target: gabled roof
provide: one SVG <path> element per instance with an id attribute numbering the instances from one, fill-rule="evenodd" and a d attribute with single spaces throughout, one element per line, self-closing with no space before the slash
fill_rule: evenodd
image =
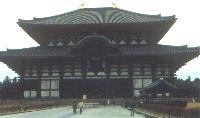
<path id="1" fill-rule="evenodd" d="M 161 79 L 154 81 L 154 82 L 147 86 L 143 88 L 142 88 L 140 92 L 149 93 L 164 92 L 172 92 L 172 91 L 177 89 L 178 88 L 174 85 L 162 79 Z"/>
<path id="2" fill-rule="evenodd" d="M 18 23 L 19 25 L 24 24 L 112 24 L 131 23 L 137 23 L 154 22 L 176 20 L 175 16 L 168 16 L 164 17 L 160 15 L 149 15 L 132 12 L 116 8 L 112 8 L 108 7 L 106 8 L 90 8 L 80 9 L 62 14 L 54 16 L 43 18 L 33 18 L 33 20 L 21 20 L 20 18 Z"/>

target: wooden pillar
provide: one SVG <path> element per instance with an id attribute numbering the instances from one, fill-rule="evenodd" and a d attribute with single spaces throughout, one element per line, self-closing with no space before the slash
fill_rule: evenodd
<path id="1" fill-rule="evenodd" d="M 82 78 L 85 79 L 86 78 L 87 68 L 87 59 L 83 59 L 81 60 L 82 66 L 81 65 L 82 70 L 81 68 L 82 74 Z"/>
<path id="2" fill-rule="evenodd" d="M 25 63 L 21 63 L 21 67 L 20 71 L 19 75 L 20 73 L 20 98 L 23 99 L 24 97 L 24 77 L 25 67 Z"/>
<path id="3" fill-rule="evenodd" d="M 106 75 L 106 79 L 104 79 L 104 85 L 105 83 L 104 88 L 104 97 L 107 98 L 109 97 L 108 93 L 108 89 L 109 83 L 108 83 L 110 76 L 110 64 L 107 58 L 105 62 L 106 63 L 105 66 L 106 64 L 105 71 Z"/>
<path id="4" fill-rule="evenodd" d="M 59 87 L 59 97 L 62 98 L 63 98 L 64 88 L 63 89 L 64 85 L 64 81 L 63 83 L 64 79 L 63 81 L 64 71 L 64 59 L 62 59 L 64 58 L 60 59 L 59 67 L 60 71 L 59 76 L 60 74 Z"/>
<path id="5" fill-rule="evenodd" d="M 152 68 L 151 72 L 152 70 L 152 81 L 155 81 L 156 80 L 155 75 L 156 77 L 156 72 L 155 68 L 156 68 L 154 63 L 153 62 L 151 66 Z"/>
<path id="6" fill-rule="evenodd" d="M 133 68 L 132 64 L 129 64 L 128 67 L 128 71 L 129 79 L 132 79 L 133 72 Z"/>
<path id="7" fill-rule="evenodd" d="M 39 61 L 37 66 L 38 74 L 37 72 L 38 80 L 38 85 L 37 94 L 37 98 L 41 98 L 41 77 L 42 71 L 41 73 L 42 67 L 43 66 L 41 61 Z"/>
<path id="8" fill-rule="evenodd" d="M 131 87 L 130 93 L 131 91 L 130 96 L 133 97 L 133 90 L 134 92 L 133 86 L 134 88 L 133 83 L 133 65 L 131 64 L 128 65 L 128 69 L 129 79 L 131 83 L 132 83 L 130 89 Z"/>
<path id="9" fill-rule="evenodd" d="M 144 75 L 144 64 L 140 64 L 141 66 L 140 65 L 140 70 L 141 76 L 145 76 Z M 144 86 L 144 78 L 143 77 L 141 78 L 142 80 L 142 89 Z"/>
<path id="10" fill-rule="evenodd" d="M 132 74 L 133 72 L 132 77 L 132 87 L 133 85 L 132 90 L 132 96 L 134 99 L 134 95 L 135 85 L 134 87 L 135 83 L 134 85 L 135 81 L 134 83 L 135 76 L 134 78 L 134 73 L 135 69 L 134 71 L 135 65 L 135 63 L 133 63 L 132 66 Z"/>

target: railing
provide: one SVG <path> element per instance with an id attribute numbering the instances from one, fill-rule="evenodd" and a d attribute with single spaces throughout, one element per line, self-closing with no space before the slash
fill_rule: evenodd
<path id="1" fill-rule="evenodd" d="M 0 100 L 0 114 L 6 114 L 19 112 L 23 112 L 33 110 L 48 108 L 54 107 L 67 106 L 72 106 L 73 102 L 76 101 L 77 103 L 81 100 L 79 99 L 31 99 L 27 100 Z M 108 99 L 88 99 L 84 101 L 84 102 L 87 108 L 90 107 L 98 107 L 100 105 L 108 105 Z M 132 99 L 128 99 L 118 98 L 116 99 L 109 99 L 109 105 L 117 105 L 124 106 L 126 101 L 130 101 Z"/>
<path id="2" fill-rule="evenodd" d="M 59 106 L 64 106 L 68 104 L 72 104 L 70 103 L 69 103 L 64 100 L 5 100 L 6 103 L 2 104 L 0 104 L 0 114 L 5 114 L 18 112 L 22 112 L 32 110 L 41 109 L 54 107 Z M 2 100 L 1 103 L 3 102 Z"/>
<path id="3" fill-rule="evenodd" d="M 164 118 L 171 118 L 169 117 L 174 118 L 172 117 L 181 118 L 190 118 L 195 115 L 197 115 L 193 118 L 195 118 L 199 117 L 200 114 L 199 113 L 200 109 L 186 109 L 183 107 L 177 107 L 165 106 L 161 105 L 149 104 L 143 104 L 139 109 L 139 111 L 142 111 L 156 116 Z"/>

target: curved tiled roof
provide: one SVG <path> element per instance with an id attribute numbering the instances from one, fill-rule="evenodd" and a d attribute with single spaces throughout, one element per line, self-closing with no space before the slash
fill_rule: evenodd
<path id="1" fill-rule="evenodd" d="M 69 56 L 69 49 L 67 48 L 63 48 L 47 47 L 49 48 L 41 47 L 40 46 L 38 47 L 27 48 L 21 49 L 8 49 L 7 51 L 1 52 L 0 53 L 0 57 L 54 57 L 65 56 Z"/>
<path id="2" fill-rule="evenodd" d="M 124 10 L 116 8 L 112 8 L 108 7 L 109 8 L 89 8 L 81 9 L 69 12 L 59 15 L 43 18 L 35 18 L 32 20 L 23 20 L 19 19 L 19 24 L 108 24 L 127 23 L 137 23 L 164 21 L 168 20 L 172 20 L 176 19 L 175 16 L 170 16 L 164 17 L 160 15 L 151 15 L 141 14 Z"/>
<path id="3" fill-rule="evenodd" d="M 164 56 L 168 55 L 185 54 L 194 53 L 198 55 L 200 54 L 200 47 L 197 47 L 189 48 L 186 46 L 172 46 L 162 45 L 159 45 L 151 47 L 149 46 L 127 46 L 119 47 L 119 53 L 110 55 L 111 56 L 151 56 L 164 55 Z M 73 52 L 72 54 L 71 52 L 72 48 L 62 47 L 32 47 L 34 48 L 18 49 L 13 49 L 6 51 L 0 51 L 0 58 L 13 57 L 67 57 L 74 56 Z"/>
<path id="4" fill-rule="evenodd" d="M 154 81 L 154 82 L 147 86 L 142 89 L 141 92 L 147 92 L 145 93 L 152 92 L 156 92 L 160 91 L 164 92 L 172 90 L 176 90 L 177 88 L 178 87 L 162 79 L 161 79 Z"/>
<path id="5" fill-rule="evenodd" d="M 171 54 L 169 55 L 176 54 L 180 54 L 187 53 L 198 52 L 196 53 L 200 54 L 200 47 L 189 48 L 186 46 L 175 46 L 161 45 L 158 45 L 150 47 L 148 46 L 141 46 L 121 47 L 120 49 L 123 53 L 121 54 L 126 55 L 131 55 L 129 56 L 138 55 L 144 56 L 147 55 L 145 56 L 152 55 L 162 55 Z M 119 55 L 121 55 L 120 53 Z"/>

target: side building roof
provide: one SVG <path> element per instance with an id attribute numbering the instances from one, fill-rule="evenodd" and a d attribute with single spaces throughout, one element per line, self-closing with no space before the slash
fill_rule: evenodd
<path id="1" fill-rule="evenodd" d="M 162 92 L 171 92 L 177 89 L 178 89 L 177 86 L 174 85 L 162 79 L 161 79 L 154 81 L 154 82 L 147 86 L 143 88 L 142 88 L 140 92 L 143 93 L 156 93 L 159 92 L 157 93 Z"/>

